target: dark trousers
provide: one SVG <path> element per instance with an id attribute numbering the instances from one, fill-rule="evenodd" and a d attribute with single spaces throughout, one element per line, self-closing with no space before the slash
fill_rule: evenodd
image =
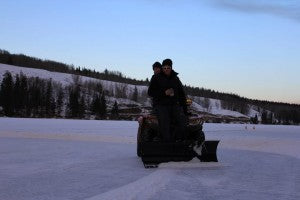
<path id="1" fill-rule="evenodd" d="M 187 120 L 185 115 L 184 114 L 182 107 L 176 104 L 177 105 L 157 105 L 156 108 L 158 117 L 159 129 L 159 134 L 162 138 L 163 141 L 168 141 L 181 140 L 185 139 L 186 135 L 186 126 Z"/>

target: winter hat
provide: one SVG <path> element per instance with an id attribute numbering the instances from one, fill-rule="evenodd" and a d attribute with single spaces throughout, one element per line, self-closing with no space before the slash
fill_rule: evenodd
<path id="1" fill-rule="evenodd" d="M 172 67 L 172 63 L 173 64 L 171 59 L 165 59 L 164 61 L 163 59 L 162 66 L 168 66 Z"/>
<path id="2" fill-rule="evenodd" d="M 156 68 L 160 68 L 161 70 L 162 66 L 160 62 L 156 62 L 152 65 L 153 69 Z"/>

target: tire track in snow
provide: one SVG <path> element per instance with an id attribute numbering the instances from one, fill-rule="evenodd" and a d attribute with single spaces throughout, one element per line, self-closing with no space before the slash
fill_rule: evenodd
<path id="1" fill-rule="evenodd" d="M 240 139 L 222 139 L 219 146 L 221 148 L 231 149 L 238 150 L 245 150 L 262 152 L 269 153 L 273 153 L 281 155 L 289 156 L 294 157 L 300 159 L 300 141 L 291 139 L 268 139 L 270 138 L 265 139 L 261 138 L 244 139 L 238 138 Z"/>
<path id="2" fill-rule="evenodd" d="M 72 134 L 62 133 L 58 134 L 52 133 L 47 133 L 39 134 L 41 133 L 20 132 L 0 132 L 0 137 L 13 138 L 17 138 L 38 139 L 48 139 L 59 140 L 80 141 L 85 141 L 100 142 L 121 143 L 130 144 L 134 144 L 136 143 L 136 139 L 135 137 L 125 136 L 112 135 L 96 134 L 76 134 L 70 133 Z"/>
<path id="3" fill-rule="evenodd" d="M 142 178 L 136 181 L 115 189 L 113 189 L 109 191 L 90 198 L 85 199 L 88 200 L 121 200 L 150 199 L 157 193 L 165 188 L 165 187 L 171 180 L 176 174 L 178 170 L 171 169 L 173 170 L 167 169 L 157 169 L 157 170 L 149 175 Z"/>

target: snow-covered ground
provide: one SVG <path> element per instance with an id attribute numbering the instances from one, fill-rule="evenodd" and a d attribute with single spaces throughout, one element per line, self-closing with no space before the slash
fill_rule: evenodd
<path id="1" fill-rule="evenodd" d="M 53 200 L 80 199 L 98 200 L 107 199 L 111 200 L 142 199 L 181 199 L 199 199 L 216 200 L 233 199 L 258 200 L 262 199 L 283 200 L 300 200 L 300 127 L 294 126 L 275 126 L 228 124 L 205 124 L 204 128 L 207 139 L 217 139 L 221 141 L 218 151 L 219 163 L 201 163 L 195 159 L 186 163 L 168 163 L 162 164 L 156 169 L 145 169 L 141 161 L 136 155 L 136 142 L 137 122 L 127 121 L 62 120 L 54 119 L 32 119 L 0 118 L 0 200 L 16 200 L 49 199 Z"/>

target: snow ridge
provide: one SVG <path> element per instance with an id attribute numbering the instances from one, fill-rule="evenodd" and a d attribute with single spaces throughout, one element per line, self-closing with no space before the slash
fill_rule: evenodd
<path id="1" fill-rule="evenodd" d="M 157 169 L 157 170 L 149 175 L 137 180 L 137 181 L 131 183 L 123 186 L 98 195 L 87 199 L 86 200 L 123 200 L 146 199 L 151 199 L 155 194 L 164 189 L 164 188 L 171 180 L 176 174 L 178 170 L 172 169 Z"/>

